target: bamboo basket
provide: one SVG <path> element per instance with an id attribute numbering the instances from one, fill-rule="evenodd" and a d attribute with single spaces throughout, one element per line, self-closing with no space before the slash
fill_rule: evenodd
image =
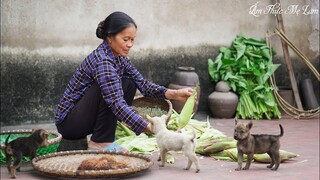
<path id="1" fill-rule="evenodd" d="M 153 164 L 152 160 L 146 156 L 138 154 L 131 153 L 127 153 L 111 151 L 97 151 L 79 150 L 74 151 L 66 151 L 54 153 L 49 154 L 34 158 L 32 164 L 35 170 L 45 175 L 54 177 L 71 178 L 89 179 L 98 178 L 110 178 L 128 176 L 145 170 L 151 167 Z M 119 169 L 99 170 L 77 170 L 83 160 L 90 158 L 100 158 L 105 155 L 110 155 L 116 160 L 114 161 L 123 162 L 127 164 L 126 168 Z"/>
<path id="2" fill-rule="evenodd" d="M 165 112 L 166 112 L 166 117 L 167 121 L 169 120 L 172 113 L 172 104 L 169 100 L 163 99 L 158 99 L 141 96 L 137 96 L 139 97 L 135 97 L 132 104 L 132 107 L 136 107 L 154 109 L 160 109 Z M 156 113 L 154 115 L 151 109 L 151 111 L 148 115 L 152 117 L 153 116 L 161 116 L 162 114 L 160 115 Z M 146 112 L 141 112 L 142 111 L 136 113 L 138 113 L 144 118 L 146 118 Z"/>

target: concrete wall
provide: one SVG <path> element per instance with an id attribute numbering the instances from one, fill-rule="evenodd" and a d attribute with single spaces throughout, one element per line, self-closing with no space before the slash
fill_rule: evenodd
<path id="1" fill-rule="evenodd" d="M 200 78 L 202 94 L 200 104 L 200 110 L 207 110 L 206 96 L 213 91 L 213 85 L 210 81 L 207 71 L 207 59 L 216 57 L 220 46 L 229 46 L 237 34 L 242 33 L 247 37 L 258 38 L 264 38 L 267 31 L 273 29 L 278 25 L 274 13 L 265 11 L 268 6 L 274 4 L 273 0 L 260 1 L 256 0 L 174 0 L 112 0 L 108 1 L 102 0 L 1 0 L 1 124 L 24 123 L 43 121 L 53 121 L 53 111 L 69 79 L 74 71 L 81 62 L 101 41 L 94 36 L 97 24 L 113 11 L 122 11 L 127 13 L 136 21 L 138 28 L 136 43 L 129 56 L 146 78 L 163 85 L 168 86 L 177 66 L 194 66 Z M 319 71 L 319 0 L 281 0 L 282 8 L 286 10 L 295 7 L 297 11 L 283 13 L 283 17 L 287 35 L 292 41 L 311 61 Z M 319 83 L 294 53 L 290 51 L 298 82 L 304 78 L 312 78 L 318 100 L 319 102 Z M 283 59 L 283 55 L 279 38 L 273 36 L 272 44 L 278 53 L 275 62 L 284 64 L 275 75 L 280 76 L 278 83 L 283 86 L 289 86 L 289 79 Z M 255 14 L 251 13 L 253 9 L 256 4 Z M 308 8 L 305 12 L 303 8 Z"/>

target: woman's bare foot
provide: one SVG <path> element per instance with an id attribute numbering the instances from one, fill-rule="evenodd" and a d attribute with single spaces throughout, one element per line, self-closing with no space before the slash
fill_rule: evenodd
<path id="1" fill-rule="evenodd" d="M 112 144 L 112 142 L 98 143 L 91 140 L 89 140 L 88 145 L 88 149 L 93 149 L 101 151 L 107 146 L 111 144 Z"/>
<path id="2" fill-rule="evenodd" d="M 88 149 L 92 149 L 102 151 L 108 146 L 112 144 L 112 142 L 100 143 L 95 142 L 91 140 L 89 140 L 88 145 Z M 127 153 L 129 152 L 127 149 L 121 148 L 120 152 Z"/>

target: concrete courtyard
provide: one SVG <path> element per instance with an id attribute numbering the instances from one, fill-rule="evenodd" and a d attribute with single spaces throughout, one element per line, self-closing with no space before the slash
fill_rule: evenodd
<path id="1" fill-rule="evenodd" d="M 150 156 L 155 164 L 149 169 L 133 175 L 125 177 L 125 179 L 157 180 L 184 179 L 182 180 L 218 179 L 225 180 L 244 179 L 248 180 L 259 179 L 264 179 L 299 180 L 303 179 L 308 180 L 319 180 L 319 117 L 306 120 L 298 120 L 292 119 L 285 115 L 281 120 L 263 120 L 253 121 L 253 126 L 252 133 L 261 134 L 279 134 L 279 122 L 284 128 L 284 135 L 281 139 L 281 149 L 298 154 L 300 156 L 280 164 L 278 171 L 272 171 L 266 168 L 267 164 L 257 163 L 252 163 L 249 171 L 237 171 L 233 170 L 237 167 L 237 162 L 219 161 L 212 158 L 199 155 L 201 168 L 200 173 L 196 173 L 193 165 L 189 171 L 183 170 L 187 163 L 187 159 L 180 153 L 173 153 L 175 160 L 175 164 L 168 164 L 164 167 L 160 168 L 157 161 L 158 153 L 156 152 Z M 21 179 L 25 180 L 30 179 L 59 179 L 54 177 L 50 177 L 39 173 L 32 168 L 31 164 L 22 164 L 21 172 L 17 172 L 17 179 Z M 228 136 L 232 137 L 234 124 L 234 119 L 216 119 L 210 118 L 210 122 L 213 128 L 217 129 L 223 132 Z M 40 127 L 48 129 L 55 129 L 54 124 L 40 124 L 38 125 L 12 126 L 2 127 L 1 130 L 26 129 Z M 5 166 L 1 164 L 1 179 L 11 179 Z M 200 115 L 199 118 L 203 118 L 207 115 Z"/>

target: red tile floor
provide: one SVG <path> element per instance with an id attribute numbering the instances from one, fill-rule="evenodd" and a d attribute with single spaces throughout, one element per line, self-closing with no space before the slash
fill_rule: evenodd
<path id="1" fill-rule="evenodd" d="M 174 153 L 175 157 L 175 164 L 169 164 L 162 168 L 158 167 L 157 157 L 158 153 L 151 155 L 154 164 L 150 169 L 127 177 L 124 179 L 159 180 L 170 180 L 172 179 L 195 180 L 217 179 L 226 180 L 244 179 L 249 180 L 258 179 L 305 180 L 319 180 L 319 117 L 306 120 L 296 120 L 286 116 L 279 120 L 265 120 L 253 121 L 253 126 L 252 133 L 279 134 L 279 122 L 284 126 L 284 135 L 281 139 L 281 149 L 299 154 L 299 157 L 281 164 L 277 172 L 266 168 L 267 164 L 255 163 L 251 164 L 250 170 L 246 171 L 233 171 L 237 166 L 236 162 L 222 161 L 218 161 L 208 157 L 199 156 L 201 168 L 200 173 L 195 173 L 194 165 L 189 171 L 182 170 L 187 164 L 187 159 L 179 153 Z M 17 179 L 27 180 L 44 179 L 58 179 L 43 175 L 35 171 L 30 164 L 24 164 L 21 168 L 21 172 L 17 172 Z M 210 122 L 212 127 L 217 129 L 232 137 L 234 124 L 234 119 L 216 119 L 210 118 Z M 10 179 L 6 168 L 3 164 L 1 167 L 1 179 Z M 11 126 L 9 127 L 2 127 L 2 130 L 15 129 L 28 129 L 31 127 L 25 126 Z M 55 128 L 53 124 L 44 124 L 41 128 L 53 129 Z"/>

